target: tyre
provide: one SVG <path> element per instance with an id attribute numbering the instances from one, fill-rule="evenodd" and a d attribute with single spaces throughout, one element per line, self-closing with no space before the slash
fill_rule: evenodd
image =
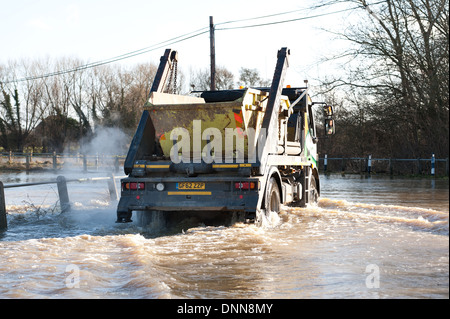
<path id="1" fill-rule="evenodd" d="M 138 221 L 138 225 L 147 229 L 152 232 L 160 231 L 164 229 L 166 225 L 166 221 L 165 216 L 163 212 L 159 211 L 147 210 L 149 211 L 139 211 L 136 213 Z"/>
<path id="2" fill-rule="evenodd" d="M 276 181 L 274 177 L 271 177 L 268 184 L 267 189 L 265 203 L 266 214 L 270 214 L 268 213 L 273 212 L 279 213 L 280 212 L 281 204 L 280 193 L 277 182 Z"/>
<path id="3" fill-rule="evenodd" d="M 319 198 L 319 194 L 317 186 L 317 182 L 314 176 L 314 175 L 311 174 L 311 176 L 309 180 L 309 192 L 307 192 L 305 197 L 301 199 L 291 203 L 290 205 L 294 207 L 306 207 L 307 203 L 310 204 L 314 204 L 318 203 Z M 304 185 L 301 186 L 304 187 Z"/>
<path id="4" fill-rule="evenodd" d="M 256 217 L 255 221 L 256 225 L 266 228 L 270 228 L 274 227 L 279 224 L 280 220 L 279 214 L 281 209 L 281 200 L 280 191 L 276 179 L 272 177 L 268 182 L 265 195 L 263 209 L 256 211 Z"/>
<path id="5" fill-rule="evenodd" d="M 315 178 L 314 175 L 311 175 L 310 182 L 309 195 L 309 199 L 308 203 L 311 204 L 317 204 L 319 199 L 319 194 L 317 188 L 317 183 Z"/>

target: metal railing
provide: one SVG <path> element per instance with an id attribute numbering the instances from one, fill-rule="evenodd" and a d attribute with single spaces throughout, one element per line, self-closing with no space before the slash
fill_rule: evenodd
<path id="1" fill-rule="evenodd" d="M 366 157 L 329 157 L 326 153 L 323 157 L 318 158 L 321 164 L 320 169 L 326 172 L 331 170 L 345 172 L 365 172 L 369 173 L 376 172 L 381 172 L 388 173 L 392 175 L 396 172 L 400 174 L 405 173 L 439 175 L 444 175 L 449 176 L 449 159 L 436 159 L 433 154 L 430 158 L 407 159 L 389 158 L 375 158 L 370 155 Z M 35 167 L 42 167 L 51 168 L 55 171 L 62 167 L 81 167 L 85 173 L 90 169 L 97 170 L 101 167 L 113 168 L 113 172 L 117 173 L 125 160 L 125 155 L 96 154 L 92 155 L 78 153 L 74 154 L 58 153 L 32 153 L 2 152 L 0 155 L 0 162 L 5 166 L 17 164 L 22 165 L 22 169 L 29 170 Z"/>
<path id="2" fill-rule="evenodd" d="M 97 177 L 87 178 L 71 179 L 67 179 L 63 176 L 59 176 L 54 180 L 38 182 L 23 183 L 13 184 L 8 184 L 4 185 L 0 180 L 0 231 L 7 230 L 7 218 L 6 203 L 4 189 L 10 188 L 25 187 L 41 185 L 51 184 L 55 184 L 57 185 L 59 200 L 62 213 L 63 212 L 70 210 L 71 206 L 70 207 L 69 195 L 67 187 L 67 183 L 72 182 L 87 182 L 100 181 L 104 180 L 107 181 L 110 198 L 112 200 L 118 200 L 119 196 L 115 180 L 118 178 L 122 178 L 125 176 L 117 177 L 111 174 L 107 177 Z"/>
<path id="3" fill-rule="evenodd" d="M 123 163 L 125 156 L 121 155 L 101 154 L 84 154 L 78 153 L 74 154 L 58 153 L 55 152 L 51 153 L 38 153 L 28 152 L 30 153 L 15 152 L 9 151 L 11 152 L 0 152 L 0 162 L 4 166 L 22 165 L 25 170 L 29 170 L 35 167 L 47 167 L 56 170 L 62 166 L 83 167 L 83 171 L 86 171 L 91 168 L 98 170 L 98 168 L 103 166 L 114 167 L 114 171 L 118 172 L 120 167 Z"/>
<path id="4" fill-rule="evenodd" d="M 360 172 L 364 172 L 369 174 L 377 172 L 388 173 L 392 176 L 396 171 L 401 174 L 410 173 L 408 174 L 424 175 L 424 174 L 433 176 L 440 175 L 444 175 L 449 176 L 449 158 L 441 159 L 435 158 L 434 154 L 429 158 L 406 159 L 388 158 L 374 158 L 370 155 L 366 157 L 349 157 L 345 158 L 329 157 L 326 153 L 324 157 L 320 157 L 319 160 L 321 164 L 320 167 L 324 172 L 330 172 L 330 164 L 333 166 L 331 170 L 345 172 L 349 171 Z"/>

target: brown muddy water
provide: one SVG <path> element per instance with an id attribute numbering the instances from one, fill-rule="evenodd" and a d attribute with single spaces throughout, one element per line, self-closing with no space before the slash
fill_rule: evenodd
<path id="1" fill-rule="evenodd" d="M 116 202 L 110 202 L 106 184 L 101 182 L 67 184 L 73 211 L 61 214 L 58 210 L 56 185 L 49 185 L 6 189 L 5 194 L 8 213 L 8 230 L 0 235 L 0 298 L 281 298 L 449 298 L 449 180 L 330 175 L 321 177 L 322 195 L 317 206 L 305 208 L 284 207 L 281 215 L 273 217 L 270 224 L 260 226 L 238 222 L 231 225 L 206 226 L 193 218 L 182 220 L 176 228 L 158 229 L 143 228 L 136 224 L 115 224 Z M 54 179 L 54 174 L 0 174 L 4 184 Z"/>

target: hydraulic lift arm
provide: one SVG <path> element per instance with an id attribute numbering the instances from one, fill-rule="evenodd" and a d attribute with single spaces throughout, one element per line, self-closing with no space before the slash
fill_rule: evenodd
<path id="1" fill-rule="evenodd" d="M 288 62 L 288 58 L 290 54 L 290 50 L 287 48 L 283 48 L 278 51 L 277 62 L 273 78 L 265 114 L 262 123 L 261 134 L 266 134 L 265 144 L 263 136 L 258 137 L 257 149 L 262 147 L 262 151 L 258 150 L 257 153 L 257 164 L 259 167 L 259 174 L 263 176 L 267 173 L 270 168 L 267 164 L 269 154 L 274 154 L 276 152 L 278 141 L 278 123 L 281 92 L 282 92 L 284 80 L 289 63 Z M 257 205 L 257 214 L 262 208 L 262 204 L 264 196 L 260 196 Z M 261 179 L 261 189 L 265 190 L 267 182 L 267 179 Z"/>
<path id="2" fill-rule="evenodd" d="M 288 66 L 288 58 L 290 54 L 290 50 L 287 48 L 283 48 L 278 51 L 277 62 L 273 78 L 268 101 L 262 124 L 261 134 L 266 134 L 266 139 L 264 144 L 263 142 L 263 136 L 259 137 L 257 147 L 264 149 L 258 150 L 257 163 L 259 167 L 259 172 L 262 176 L 265 174 L 267 158 L 269 154 L 276 153 L 277 146 L 278 126 L 278 122 L 280 102 L 281 92 L 282 92 L 284 80 Z"/>
<path id="3" fill-rule="evenodd" d="M 148 110 L 144 110 L 140 121 L 130 146 L 124 165 L 125 174 L 129 175 L 131 173 L 134 164 L 136 160 L 145 156 L 150 156 L 153 154 L 155 146 L 155 129 L 151 120 Z M 177 62 L 178 57 L 177 52 L 170 49 L 166 49 L 164 55 L 161 57 L 159 66 L 149 94 L 149 98 L 152 92 L 156 92 L 160 93 L 163 92 L 170 74 Z"/>
<path id="4" fill-rule="evenodd" d="M 175 64 L 178 60 L 178 56 L 177 52 L 170 49 L 166 49 L 164 55 L 160 59 L 160 63 L 151 88 L 150 93 L 155 92 L 163 92 L 164 88 L 167 83 L 168 77 Z"/>

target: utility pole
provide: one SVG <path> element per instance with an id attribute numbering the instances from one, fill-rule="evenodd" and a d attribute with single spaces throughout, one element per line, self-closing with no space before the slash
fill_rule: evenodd
<path id="1" fill-rule="evenodd" d="M 210 23 L 210 49 L 211 69 L 211 77 L 210 90 L 212 91 L 216 90 L 216 77 L 215 56 L 215 45 L 214 30 L 213 17 L 211 16 L 209 17 Z"/>

